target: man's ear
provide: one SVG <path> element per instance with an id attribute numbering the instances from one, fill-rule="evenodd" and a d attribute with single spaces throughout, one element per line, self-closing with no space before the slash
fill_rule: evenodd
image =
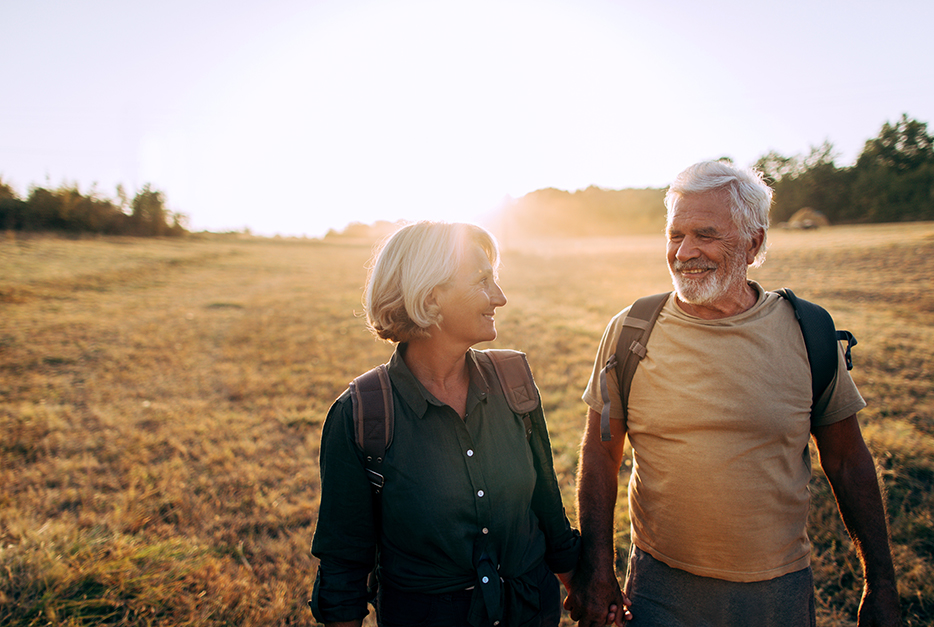
<path id="1" fill-rule="evenodd" d="M 760 229 L 750 238 L 746 253 L 747 265 L 752 264 L 764 244 L 765 236 L 764 230 Z"/>

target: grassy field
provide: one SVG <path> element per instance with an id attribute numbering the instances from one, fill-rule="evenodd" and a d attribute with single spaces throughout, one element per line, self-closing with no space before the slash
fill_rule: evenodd
<path id="1" fill-rule="evenodd" d="M 306 604 L 316 568 L 309 551 L 318 503 L 317 455 L 321 424 L 329 405 L 353 377 L 389 357 L 391 346 L 374 341 L 363 326 L 360 299 L 371 244 L 271 239 L 170 240 L 6 238 L 0 250 L 0 624 L 20 626 L 161 625 L 314 625 Z M 767 264 L 751 274 L 768 288 L 791 286 L 800 296 L 823 303 L 858 338 L 853 375 L 870 406 L 859 415 L 885 487 L 905 624 L 917 627 L 934 623 L 934 293 L 934 223 L 775 232 Z M 554 444 L 557 470 L 572 519 L 575 465 L 585 409 L 580 397 L 606 320 L 637 296 L 670 288 L 660 236 L 509 243 L 500 278 L 510 303 L 497 315 L 498 346 L 527 351 L 542 392 Z M 860 583 L 859 568 L 824 479 L 816 470 L 810 523 L 821 626 L 853 625 Z M 618 547 L 629 546 L 625 499 L 620 498 Z"/>

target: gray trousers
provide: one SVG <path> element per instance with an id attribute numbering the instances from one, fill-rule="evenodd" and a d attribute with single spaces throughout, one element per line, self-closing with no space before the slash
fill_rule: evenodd
<path id="1" fill-rule="evenodd" d="M 630 627 L 816 627 L 813 579 L 810 567 L 770 580 L 747 583 L 740 583 L 699 576 L 666 565 L 633 545 L 630 554 L 625 592 L 632 602 Z"/>

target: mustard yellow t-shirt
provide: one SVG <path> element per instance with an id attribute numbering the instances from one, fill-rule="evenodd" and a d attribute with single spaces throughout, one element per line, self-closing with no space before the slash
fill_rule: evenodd
<path id="1" fill-rule="evenodd" d="M 647 344 L 647 354 L 635 372 L 630 393 L 627 429 L 633 451 L 633 467 L 628 490 L 633 543 L 668 565 L 699 575 L 739 582 L 766 580 L 808 567 L 810 546 L 806 531 L 811 470 L 808 449 L 810 427 L 811 379 L 805 344 L 791 304 L 751 281 L 760 296 L 754 307 L 734 317 L 709 321 L 686 314 L 670 296 L 658 319 Z M 851 416 L 866 406 L 844 365 L 841 350 L 836 377 L 818 404 L 815 425 L 827 425 Z M 626 309 L 611 320 L 604 334 L 583 400 L 598 413 L 602 408 L 599 375 L 616 346 Z M 622 419 L 617 378 L 612 370 L 607 378 L 611 407 L 610 418 Z"/>

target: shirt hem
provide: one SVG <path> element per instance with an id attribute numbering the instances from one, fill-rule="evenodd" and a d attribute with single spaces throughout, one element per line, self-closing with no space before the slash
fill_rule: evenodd
<path id="1" fill-rule="evenodd" d="M 798 558 L 793 561 L 774 568 L 760 571 L 733 571 L 700 566 L 688 564 L 672 558 L 640 542 L 633 542 L 637 547 L 670 567 L 684 571 L 697 576 L 718 579 L 738 583 L 748 583 L 771 580 L 807 568 L 810 564 L 810 552 Z"/>

